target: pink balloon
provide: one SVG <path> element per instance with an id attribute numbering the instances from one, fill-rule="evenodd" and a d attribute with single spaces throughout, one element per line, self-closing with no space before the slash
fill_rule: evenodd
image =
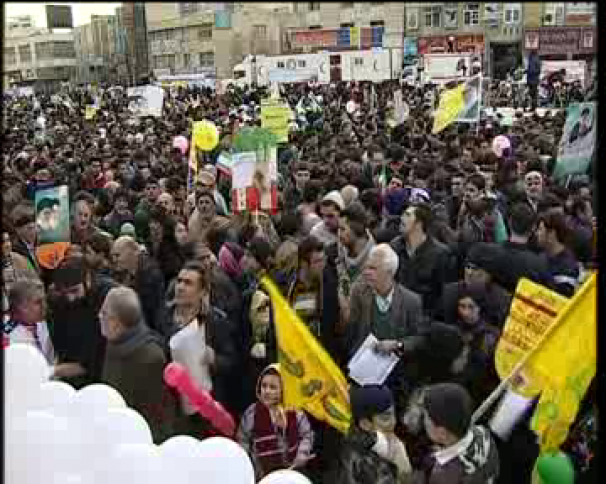
<path id="1" fill-rule="evenodd" d="M 235 423 L 232 416 L 226 411 L 220 403 L 213 399 L 209 392 L 200 390 L 196 388 L 187 371 L 182 365 L 172 362 L 164 369 L 164 380 L 167 385 L 171 387 L 176 388 L 179 393 L 187 397 L 196 409 L 198 413 L 210 421 L 215 428 L 228 437 L 233 437 L 235 430 Z"/>
<path id="2" fill-rule="evenodd" d="M 185 155 L 188 149 L 189 145 L 187 138 L 181 135 L 176 137 L 173 140 L 173 148 L 178 148 L 181 152 L 184 156 Z"/>
<path id="3" fill-rule="evenodd" d="M 502 157 L 505 149 L 511 149 L 511 143 L 509 138 L 503 135 L 498 135 L 500 136 L 495 137 L 492 144 L 492 149 L 495 154 L 500 158 Z"/>

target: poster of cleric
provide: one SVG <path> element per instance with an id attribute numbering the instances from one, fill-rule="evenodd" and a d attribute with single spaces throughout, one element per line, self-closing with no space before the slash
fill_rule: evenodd
<path id="1" fill-rule="evenodd" d="M 44 245 L 70 241 L 69 204 L 69 194 L 67 186 L 60 186 L 37 191 L 35 197 L 36 221 L 37 239 L 38 245 Z"/>
<path id="2" fill-rule="evenodd" d="M 559 146 L 556 166 L 554 172 L 555 179 L 561 179 L 569 175 L 578 174 L 582 174 L 586 172 L 592 159 L 594 153 L 596 141 L 596 124 L 595 119 L 596 109 L 596 104 L 592 102 L 572 104 L 568 107 L 566 120 Z"/>

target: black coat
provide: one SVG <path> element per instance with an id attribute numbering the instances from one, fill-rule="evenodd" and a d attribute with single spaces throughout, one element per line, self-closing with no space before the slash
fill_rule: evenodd
<path id="1" fill-rule="evenodd" d="M 443 244 L 428 236 L 426 241 L 417 248 L 412 257 L 408 254 L 404 237 L 399 235 L 390 245 L 399 256 L 399 263 L 396 281 L 408 289 L 420 295 L 423 301 L 424 312 L 432 313 L 441 297 L 443 284 L 457 280 L 457 261 L 453 253 Z"/>
<path id="2" fill-rule="evenodd" d="M 232 412 L 239 402 L 233 402 L 233 393 L 229 390 L 238 383 L 237 365 L 239 357 L 236 329 L 230 322 L 226 313 L 215 306 L 211 306 L 210 316 L 206 319 L 205 330 L 206 344 L 214 350 L 215 356 L 215 364 L 211 369 L 211 374 L 214 398 Z M 165 312 L 166 318 L 163 324 L 161 332 L 165 339 L 166 347 L 172 336 L 178 332 L 180 328 L 174 323 L 174 316 L 175 306 L 172 304 L 167 307 Z"/>
<path id="3" fill-rule="evenodd" d="M 494 280 L 506 290 L 512 293 L 514 293 L 519 280 L 524 277 L 536 283 L 543 285 L 547 287 L 551 287 L 551 283 L 546 260 L 539 255 L 535 253 L 525 244 L 514 243 L 509 241 L 500 246 L 493 244 L 487 244 L 494 248 L 495 252 L 495 262 L 498 268 L 492 276 Z"/>
<path id="4" fill-rule="evenodd" d="M 158 332 L 162 324 L 165 301 L 165 289 L 164 276 L 155 261 L 146 255 L 141 255 L 139 262 L 139 266 L 135 276 L 133 287 L 140 299 L 145 320 L 148 326 L 152 329 Z"/>

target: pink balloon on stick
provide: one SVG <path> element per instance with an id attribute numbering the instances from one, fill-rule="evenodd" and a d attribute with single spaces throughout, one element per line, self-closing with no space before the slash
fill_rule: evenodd
<path id="1" fill-rule="evenodd" d="M 189 143 L 186 137 L 185 137 L 181 135 L 176 137 L 173 140 L 173 148 L 178 148 L 184 156 L 186 154 L 189 146 Z"/>
<path id="2" fill-rule="evenodd" d="M 193 383 L 186 369 L 178 363 L 172 362 L 164 369 L 164 380 L 167 385 L 176 389 L 179 393 L 187 398 L 195 408 L 197 412 L 211 422 L 214 427 L 226 436 L 232 438 L 235 432 L 235 424 L 232 416 L 224 408 L 220 403 L 213 399 L 209 392 L 197 389 Z"/>

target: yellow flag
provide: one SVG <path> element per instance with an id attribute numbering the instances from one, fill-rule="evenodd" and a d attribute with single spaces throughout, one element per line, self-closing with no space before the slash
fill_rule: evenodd
<path id="1" fill-rule="evenodd" d="M 570 425 L 574 420 L 581 402 L 596 372 L 597 352 L 596 346 L 597 320 L 596 307 L 597 291 L 596 274 L 593 273 L 564 308 L 560 312 L 554 323 L 555 328 L 538 350 L 529 360 L 525 366 L 531 368 L 534 375 L 540 375 L 543 390 L 537 407 L 533 416 L 531 427 L 539 435 L 541 452 L 556 450 L 565 441 Z"/>
<path id="2" fill-rule="evenodd" d="M 432 133 L 436 134 L 440 132 L 453 122 L 454 122 L 463 109 L 465 104 L 464 99 L 465 84 L 462 84 L 454 88 L 444 91 L 441 95 L 439 105 L 434 114 L 434 123 Z"/>
<path id="3" fill-rule="evenodd" d="M 268 277 L 264 277 L 260 282 L 268 292 L 273 306 L 278 348 L 278 359 L 281 367 L 284 392 L 284 407 L 303 409 L 318 419 L 323 421 L 343 433 L 347 433 L 350 426 L 351 418 L 347 381 L 340 370 L 328 354 L 297 315 Z"/>
<path id="4" fill-rule="evenodd" d="M 87 120 L 91 120 L 95 117 L 97 110 L 96 106 L 88 105 L 85 108 L 85 119 Z"/>
<path id="5" fill-rule="evenodd" d="M 495 351 L 495 368 L 501 380 L 507 378 L 527 354 L 535 348 L 548 329 L 552 326 L 561 310 L 566 306 L 569 299 L 527 279 L 523 278 L 519 282 L 516 288 L 508 317 Z M 517 393 L 526 397 L 533 397 L 539 394 L 542 388 L 539 377 L 532 374 L 532 369 L 525 365 L 523 383 L 515 385 L 514 390 Z"/>

